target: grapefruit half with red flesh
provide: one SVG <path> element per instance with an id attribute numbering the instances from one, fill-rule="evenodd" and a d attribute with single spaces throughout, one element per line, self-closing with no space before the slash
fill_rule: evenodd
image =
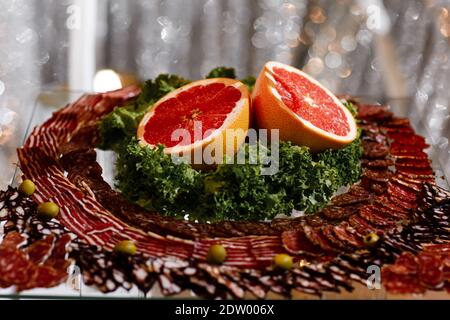
<path id="1" fill-rule="evenodd" d="M 279 129 L 280 140 L 291 141 L 298 145 L 308 146 L 314 153 L 330 148 L 340 148 L 350 143 L 356 138 L 357 132 L 354 118 L 341 101 L 317 81 L 305 73 L 293 67 L 277 62 L 267 62 L 258 77 L 252 94 L 253 106 L 258 127 L 266 129 Z"/>
<path id="2" fill-rule="evenodd" d="M 192 165 L 208 165 L 220 163 L 226 155 L 232 156 L 244 141 L 249 127 L 249 119 L 250 97 L 247 87 L 238 80 L 223 78 L 215 78 L 193 82 L 178 89 L 161 98 L 142 119 L 137 130 L 137 136 L 141 144 L 151 147 L 155 147 L 160 144 L 165 146 L 164 152 L 168 154 L 174 154 L 187 158 Z"/>

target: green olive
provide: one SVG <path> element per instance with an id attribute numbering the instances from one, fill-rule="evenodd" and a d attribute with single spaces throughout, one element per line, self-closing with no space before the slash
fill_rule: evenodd
<path id="1" fill-rule="evenodd" d="M 227 252 L 224 246 L 219 244 L 215 244 L 210 247 L 207 255 L 207 259 L 208 263 L 215 264 L 221 264 L 225 261 L 227 256 Z"/>
<path id="2" fill-rule="evenodd" d="M 135 255 L 137 251 L 137 248 L 133 241 L 129 240 L 124 240 L 117 243 L 114 248 L 114 251 L 121 254 L 130 255 Z"/>
<path id="3" fill-rule="evenodd" d="M 19 186 L 19 191 L 23 194 L 27 196 L 30 196 L 35 192 L 36 188 L 34 182 L 28 179 L 25 179 Z"/>
<path id="4" fill-rule="evenodd" d="M 378 241 L 379 240 L 379 236 L 375 233 L 370 233 L 366 235 L 363 240 L 366 245 L 371 246 L 375 245 Z"/>
<path id="5" fill-rule="evenodd" d="M 293 261 L 292 257 L 287 254 L 281 253 L 283 254 L 277 254 L 274 258 L 274 263 L 276 267 L 287 270 L 291 269 L 293 266 Z"/>
<path id="6" fill-rule="evenodd" d="M 38 215 L 44 218 L 49 219 L 55 218 L 58 214 L 60 209 L 58 205 L 52 202 L 45 202 L 38 205 L 37 211 Z"/>

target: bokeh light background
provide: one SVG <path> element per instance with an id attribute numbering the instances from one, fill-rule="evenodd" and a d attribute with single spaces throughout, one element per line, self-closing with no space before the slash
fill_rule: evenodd
<path id="1" fill-rule="evenodd" d="M 364 0 L 135 0 L 85 0 L 96 1 L 95 28 L 88 31 L 95 36 L 95 70 L 108 69 L 133 75 L 140 79 L 152 78 L 160 73 L 174 73 L 193 79 L 202 77 L 213 67 L 224 65 L 236 68 L 238 76 L 256 75 L 266 60 L 275 60 L 292 64 L 305 70 L 335 92 L 371 97 L 381 102 L 407 98 L 407 113 L 411 118 L 423 121 L 430 130 L 428 139 L 437 149 L 448 166 L 450 126 L 450 70 L 450 1 L 438 0 L 392 0 L 388 1 Z M 74 22 L 70 7 L 84 0 L 0 0 L 0 188 L 10 182 L 15 160 L 15 148 L 20 145 L 38 93 L 50 89 L 61 90 L 92 89 L 70 87 L 69 55 Z"/>

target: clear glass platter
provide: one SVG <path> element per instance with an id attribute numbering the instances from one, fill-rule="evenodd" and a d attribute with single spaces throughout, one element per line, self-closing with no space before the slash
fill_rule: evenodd
<path id="1" fill-rule="evenodd" d="M 122 289 L 110 294 L 104 294 L 93 288 L 80 283 L 80 276 L 75 275 L 71 276 L 69 281 L 54 288 L 29 290 L 18 293 L 12 288 L 0 289 L 0 299 L 112 299 L 119 299 L 123 298 L 130 299 L 163 298 L 158 288 L 154 289 L 146 296 L 136 288 L 128 291 Z M 450 150 L 449 145 L 440 146 L 433 143 L 432 129 L 427 126 L 417 111 L 411 98 L 403 98 L 385 101 L 396 115 L 408 117 L 417 132 L 426 137 L 427 141 L 431 146 L 427 151 L 432 161 L 433 168 L 436 173 L 436 180 L 438 185 L 448 190 L 450 189 Z M 40 93 L 33 107 L 24 138 L 26 137 L 33 127 L 42 123 L 51 116 L 51 113 L 70 102 L 75 100 L 83 93 L 55 90 L 45 90 Z M 366 286 L 354 283 L 356 289 L 352 292 L 334 293 L 324 293 L 321 299 L 442 299 L 449 299 L 450 295 L 444 292 L 436 292 L 430 291 L 423 295 L 416 296 L 406 295 L 393 295 L 388 293 L 383 289 L 369 290 Z M 104 169 L 103 175 L 106 181 L 112 184 L 114 175 L 114 154 L 110 152 L 98 151 L 98 161 Z M 10 181 L 15 186 L 20 179 L 20 171 L 17 167 Z M 320 299 L 314 296 L 305 294 L 295 293 L 293 298 L 300 299 Z M 190 292 L 185 292 L 174 298 L 195 298 Z M 8 172 L 5 167 L 13 165 L 10 163 L 0 163 L 0 172 Z M 280 298 L 273 294 L 269 294 L 268 298 Z M 377 99 L 369 98 L 363 98 L 368 101 L 377 101 Z M 0 185 L 1 190 L 7 185 Z"/>

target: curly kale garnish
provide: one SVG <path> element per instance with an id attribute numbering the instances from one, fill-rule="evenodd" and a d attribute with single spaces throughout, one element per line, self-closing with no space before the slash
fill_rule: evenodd
<path id="1" fill-rule="evenodd" d="M 279 214 L 289 215 L 293 209 L 311 213 L 316 212 L 327 204 L 331 197 L 340 187 L 356 182 L 360 175 L 360 139 L 339 150 L 328 150 L 318 154 L 312 154 L 307 147 L 294 146 L 289 142 L 281 142 L 279 153 L 279 171 L 273 175 L 260 175 L 264 161 L 254 162 L 247 161 L 242 164 L 219 164 L 215 170 L 204 172 L 194 169 L 186 163 L 174 163 L 171 157 L 163 153 L 163 146 L 156 149 L 141 146 L 136 140 L 131 140 L 127 147 L 120 152 L 117 163 L 117 186 L 128 199 L 135 202 L 148 209 L 155 209 L 165 214 L 181 217 L 188 213 L 191 218 L 212 221 L 225 219 L 248 220 L 269 219 Z M 258 146 L 245 144 L 241 148 L 246 160 L 250 158 L 252 150 Z"/>
<path id="2" fill-rule="evenodd" d="M 218 67 L 210 71 L 206 77 L 206 79 L 215 78 L 227 78 L 236 79 L 236 75 L 235 70 L 234 68 L 229 68 L 222 66 L 220 67 Z"/>
<path id="3" fill-rule="evenodd" d="M 149 210 L 157 210 L 163 214 L 181 217 L 187 214 L 193 219 L 214 221 L 226 219 L 247 220 L 262 220 L 272 218 L 278 214 L 289 214 L 295 209 L 310 213 L 316 212 L 326 205 L 332 196 L 340 187 L 349 185 L 359 180 L 361 173 L 360 159 L 362 154 L 360 137 L 342 149 L 324 151 L 313 155 L 307 147 L 294 145 L 289 142 L 281 142 L 279 148 L 278 173 L 271 175 L 261 175 L 264 161 L 247 161 L 242 164 L 221 164 L 209 172 L 197 170 L 185 163 L 172 161 L 171 157 L 165 154 L 163 146 L 153 149 L 140 145 L 135 137 L 138 125 L 143 116 L 155 102 L 168 93 L 188 83 L 188 80 L 172 75 L 160 75 L 156 79 L 145 82 L 140 95 L 132 104 L 115 109 L 98 124 L 101 140 L 100 148 L 113 150 L 118 154 L 116 185 L 128 199 Z M 235 78 L 234 69 L 221 67 L 211 71 L 207 77 L 222 77 Z M 255 150 L 261 150 L 262 146 L 245 143 L 240 151 L 247 160 L 255 155 Z M 242 80 L 251 90 L 256 78 L 248 77 Z M 357 110 L 351 102 L 343 103 L 355 116 Z M 270 154 L 270 148 L 265 150 Z"/>

